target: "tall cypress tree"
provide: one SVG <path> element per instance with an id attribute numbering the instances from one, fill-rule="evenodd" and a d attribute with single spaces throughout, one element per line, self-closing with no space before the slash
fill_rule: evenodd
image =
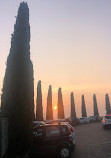
<path id="1" fill-rule="evenodd" d="M 1 117 L 1 106 L 0 108 L 0 119 Z"/>
<path id="2" fill-rule="evenodd" d="M 47 103 L 46 116 L 46 120 L 52 120 L 53 118 L 53 114 L 52 101 L 52 89 L 51 84 L 49 87 L 47 99 Z"/>
<path id="3" fill-rule="evenodd" d="M 36 108 L 36 120 L 39 121 L 43 121 L 43 112 L 42 99 L 42 94 L 41 85 L 41 81 L 39 80 L 37 87 L 37 95 Z"/>
<path id="4" fill-rule="evenodd" d="M 98 108 L 97 103 L 96 95 L 94 93 L 93 98 L 93 104 L 94 112 L 94 116 L 99 116 Z"/>
<path id="5" fill-rule="evenodd" d="M 72 119 L 76 118 L 76 113 L 75 109 L 74 96 L 72 91 L 70 96 L 71 98 L 71 117 Z"/>
<path id="6" fill-rule="evenodd" d="M 82 117 L 87 117 L 86 108 L 85 102 L 84 95 L 82 95 Z"/>
<path id="7" fill-rule="evenodd" d="M 5 74 L 3 86 L 1 99 L 2 117 L 4 117 L 8 118 L 9 126 L 9 151 L 12 151 L 16 153 L 16 154 L 20 154 L 26 150 L 29 143 L 31 137 L 31 133 L 32 121 L 34 117 L 34 93 L 33 72 L 33 67 L 32 63 L 30 59 L 30 35 L 29 14 L 29 9 L 27 3 L 23 2 L 22 1 L 18 10 L 18 14 L 16 19 L 16 23 L 14 27 L 14 32 L 12 35 L 11 42 L 11 46 L 9 55 L 7 59 L 6 71 Z"/>
<path id="8" fill-rule="evenodd" d="M 64 113 L 63 101 L 62 96 L 61 88 L 59 88 L 58 93 L 58 118 L 60 119 L 64 119 L 65 118 Z"/>
<path id="9" fill-rule="evenodd" d="M 109 95 L 107 93 L 105 96 L 105 100 L 106 108 L 105 106 L 106 110 L 106 114 L 108 114 L 106 115 L 111 114 L 111 109 L 110 104 Z"/>

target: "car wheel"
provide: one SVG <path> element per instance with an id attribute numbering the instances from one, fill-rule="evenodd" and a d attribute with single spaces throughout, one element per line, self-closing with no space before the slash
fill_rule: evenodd
<path id="1" fill-rule="evenodd" d="M 69 148 L 64 146 L 65 147 L 61 147 L 59 153 L 60 158 L 69 158 L 70 156 L 70 149 Z"/>
<path id="2" fill-rule="evenodd" d="M 73 145 L 72 151 L 75 151 L 75 145 Z"/>
<path id="3" fill-rule="evenodd" d="M 103 125 L 103 129 L 106 129 L 106 127 L 107 126 Z"/>

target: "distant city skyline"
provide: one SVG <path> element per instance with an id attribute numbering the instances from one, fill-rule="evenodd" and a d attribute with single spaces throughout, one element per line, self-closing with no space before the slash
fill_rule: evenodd
<path id="1" fill-rule="evenodd" d="M 31 59 L 33 63 L 34 69 L 34 78 L 35 100 L 35 105 L 36 107 L 37 88 L 37 84 L 39 80 L 41 80 L 42 88 L 42 93 L 44 112 L 44 114 L 46 110 L 48 89 L 49 85 L 52 85 L 53 106 L 57 105 L 57 98 L 58 88 L 61 87 L 63 96 L 63 103 L 66 117 L 70 117 L 70 94 L 73 90 L 74 93 L 75 105 L 77 116 L 80 117 L 81 115 L 81 97 L 84 93 L 87 112 L 88 115 L 93 115 L 93 96 L 94 92 L 96 95 L 99 113 L 100 115 L 104 115 L 106 113 L 105 108 L 105 94 L 108 93 L 111 101 L 111 69 L 110 71 L 111 63 L 110 61 L 111 57 L 111 1 L 97 0 L 78 0 L 45 0 L 39 1 L 31 0 L 27 0 L 29 8 L 30 14 L 31 38 L 30 49 L 31 47 Z M 0 5 L 0 18 L 1 20 L 0 39 L 0 93 L 1 93 L 6 66 L 5 64 L 7 60 L 11 45 L 11 35 L 13 32 L 18 8 L 21 0 L 15 0 L 5 1 L 1 0 Z M 54 115 L 56 118 L 56 110 L 54 110 Z"/>

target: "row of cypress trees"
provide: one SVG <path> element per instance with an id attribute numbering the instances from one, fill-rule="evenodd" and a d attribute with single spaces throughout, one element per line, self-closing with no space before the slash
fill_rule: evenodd
<path id="1" fill-rule="evenodd" d="M 93 98 L 93 106 L 94 112 L 94 116 L 99 116 L 98 108 L 97 103 L 96 95 L 94 93 Z M 85 102 L 84 95 L 82 95 L 82 108 L 81 106 L 82 112 L 82 117 L 87 117 L 86 107 Z"/>
<path id="2" fill-rule="evenodd" d="M 36 120 L 40 121 L 44 120 L 43 115 L 42 97 L 41 86 L 41 81 L 38 82 L 37 90 L 37 94 L 36 111 Z M 53 119 L 53 115 L 52 98 L 52 86 L 50 85 L 48 90 L 47 101 L 46 118 L 46 120 L 51 120 Z M 63 119 L 65 118 L 64 111 L 63 101 L 61 88 L 59 88 L 58 93 L 58 118 Z M 70 117 L 72 118 L 76 118 L 77 117 L 76 114 L 74 98 L 73 92 L 72 91 L 70 96 L 71 102 L 71 113 Z M 97 95 L 93 94 L 93 104 L 94 116 L 98 117 L 99 115 L 96 96 Z M 85 101 L 84 95 L 82 95 L 82 102 L 81 107 L 82 117 L 87 117 L 87 115 Z M 111 110 L 109 98 L 108 94 L 105 95 L 106 114 L 111 114 Z"/>
<path id="3" fill-rule="evenodd" d="M 105 103 L 106 115 L 111 114 L 111 108 L 110 103 L 109 96 L 107 93 L 105 96 Z M 94 112 L 94 116 L 99 116 L 98 108 L 97 103 L 96 95 L 94 93 L 93 98 L 93 106 Z M 87 115 L 85 103 L 84 95 L 82 95 L 82 117 L 87 117 Z"/>
<path id="4" fill-rule="evenodd" d="M 39 81 L 37 87 L 37 93 L 36 108 L 36 119 L 37 121 L 41 121 L 44 120 L 43 116 L 43 112 L 42 97 L 42 92 L 41 85 L 41 81 Z M 52 86 L 50 85 L 48 90 L 47 101 L 46 117 L 46 120 L 52 120 L 53 118 L 53 114 L 52 99 Z M 64 108 L 63 104 L 62 93 L 61 88 L 59 88 L 58 93 L 58 118 L 64 119 L 65 118 L 64 113 Z"/>

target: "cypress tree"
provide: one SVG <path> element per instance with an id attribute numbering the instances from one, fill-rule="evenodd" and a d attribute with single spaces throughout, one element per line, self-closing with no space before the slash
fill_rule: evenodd
<path id="1" fill-rule="evenodd" d="M 71 98 L 71 117 L 72 119 L 76 118 L 76 113 L 75 109 L 74 96 L 72 91 L 70 96 Z"/>
<path id="2" fill-rule="evenodd" d="M 53 119 L 53 115 L 52 102 L 52 89 L 51 84 L 49 87 L 47 99 L 47 103 L 46 116 L 46 120 L 52 120 Z"/>
<path id="3" fill-rule="evenodd" d="M 32 63 L 30 59 L 30 35 L 29 14 L 29 9 L 27 3 L 23 2 L 22 1 L 18 10 L 18 14 L 16 19 L 16 23 L 14 27 L 14 32 L 12 35 L 11 42 L 11 46 L 9 55 L 7 59 L 6 71 L 5 74 L 3 86 L 1 99 L 2 117 L 4 117 L 8 118 L 9 126 L 9 151 L 10 151 L 16 154 L 20 154 L 26 151 L 27 148 L 29 144 L 31 136 L 31 133 L 32 121 L 34 117 L 34 93 L 33 72 L 33 67 Z M 12 157 L 14 156 L 9 156 Z"/>
<path id="4" fill-rule="evenodd" d="M 1 106 L 0 108 L 0 119 L 1 117 Z"/>
<path id="5" fill-rule="evenodd" d="M 94 116 L 98 117 L 99 115 L 97 103 L 96 95 L 94 93 L 93 98 L 93 104 L 94 112 Z"/>
<path id="6" fill-rule="evenodd" d="M 37 95 L 36 108 L 37 108 L 36 111 L 36 120 L 39 121 L 43 121 L 43 112 L 42 99 L 42 94 L 41 85 L 41 81 L 39 80 L 37 87 Z"/>
<path id="7" fill-rule="evenodd" d="M 109 95 L 107 94 L 106 93 L 105 98 L 106 110 L 106 115 L 111 114 L 111 110 L 110 105 Z"/>
<path id="8" fill-rule="evenodd" d="M 60 119 L 64 119 L 65 118 L 64 113 L 63 101 L 62 96 L 61 88 L 59 88 L 58 93 L 58 118 Z"/>
<path id="9" fill-rule="evenodd" d="M 85 102 L 84 95 L 82 95 L 82 117 L 87 117 L 86 109 Z"/>

